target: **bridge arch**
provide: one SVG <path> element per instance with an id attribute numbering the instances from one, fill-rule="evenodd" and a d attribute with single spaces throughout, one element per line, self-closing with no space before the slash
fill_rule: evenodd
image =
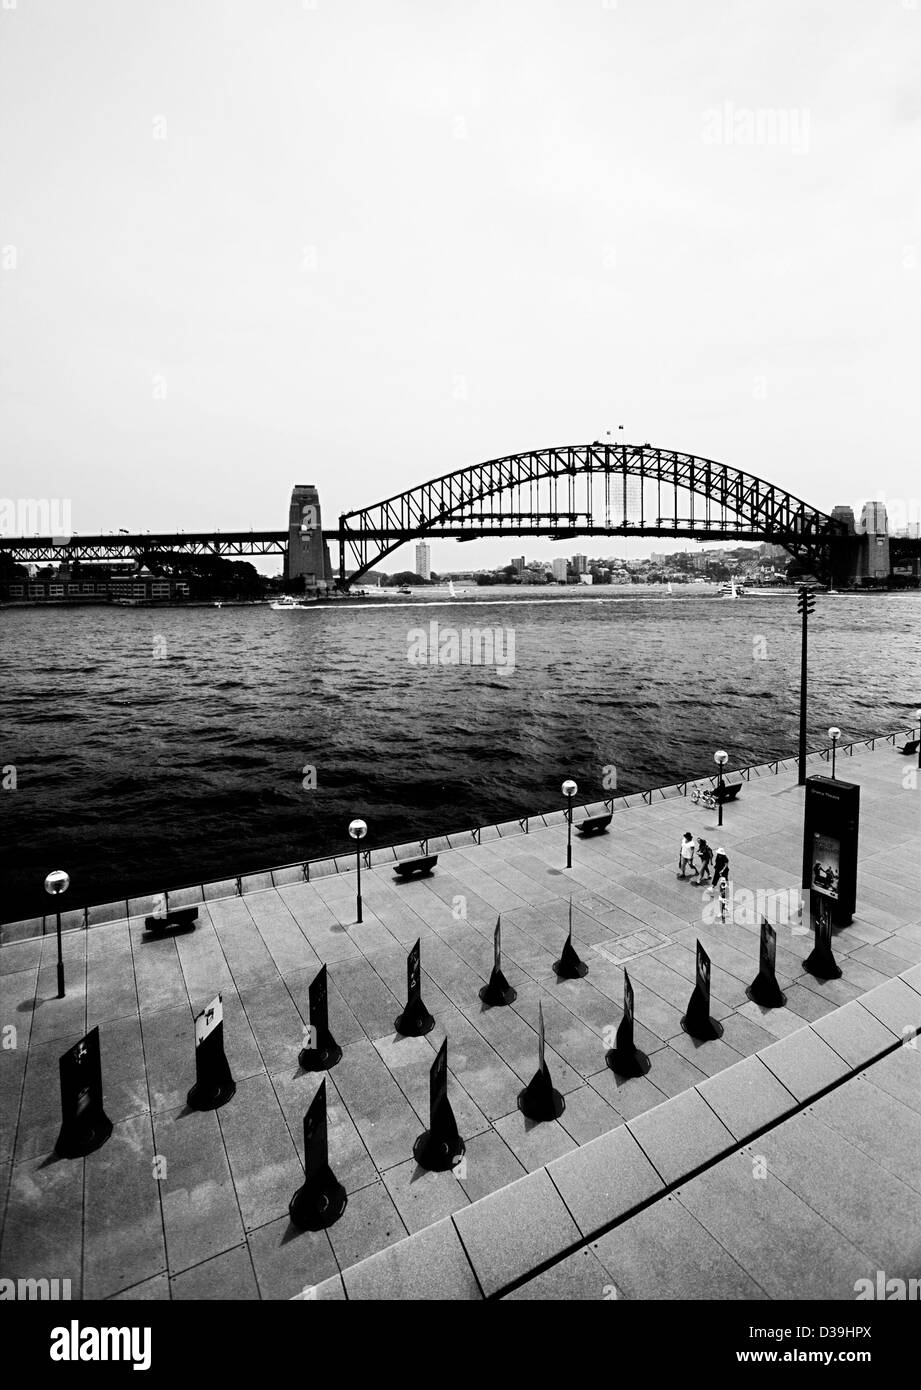
<path id="1" fill-rule="evenodd" d="M 598 535 L 647 535 L 693 539 L 763 540 L 782 545 L 821 570 L 831 542 L 847 533 L 844 524 L 761 478 L 712 459 L 650 445 L 594 443 L 558 446 L 509 455 L 453 471 L 367 507 L 339 516 L 339 587 L 346 589 L 401 545 L 414 539 L 452 538 L 462 541 L 488 537 L 540 535 L 561 539 Z"/>

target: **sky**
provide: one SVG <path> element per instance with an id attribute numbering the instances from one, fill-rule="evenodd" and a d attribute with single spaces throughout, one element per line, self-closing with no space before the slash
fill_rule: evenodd
<path id="1" fill-rule="evenodd" d="M 918 183 L 921 15 L 918 0 L 381 0 L 2 0 L 0 21 L 0 498 L 66 499 L 75 531 L 284 528 L 293 483 L 317 484 L 325 521 L 437 476 L 509 452 L 589 441 L 623 424 L 621 439 L 702 454 L 761 476 L 822 509 L 875 497 L 917 508 L 921 485 Z M 523 545 L 515 540 L 432 545 L 435 570 L 506 563 Z M 625 556 L 668 545 L 614 540 L 574 548 Z M 550 559 L 575 547 L 527 540 L 527 557 Z M 395 570 L 413 561 L 407 546 L 384 564 Z"/>

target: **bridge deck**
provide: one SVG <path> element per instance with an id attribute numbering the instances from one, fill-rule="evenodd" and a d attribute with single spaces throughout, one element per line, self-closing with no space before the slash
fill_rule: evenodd
<path id="1" fill-rule="evenodd" d="M 3 1017 L 18 1028 L 17 1048 L 2 1051 L 0 1277 L 69 1277 L 75 1298 L 288 1298 L 309 1284 L 341 1297 L 340 1272 L 442 1220 L 477 1244 L 482 1199 L 533 1173 L 545 1221 L 519 1215 L 505 1242 L 516 1278 L 562 1246 L 529 1247 L 524 1229 L 553 1230 L 561 1201 L 571 1225 L 578 1215 L 559 1166 L 580 1149 L 631 1124 L 656 1165 L 656 1123 L 643 1140 L 638 1119 L 675 1096 L 707 1094 L 707 1082 L 787 1037 L 825 1028 L 831 1054 L 848 1067 L 848 1004 L 921 962 L 916 791 L 903 786 L 903 759 L 887 744 L 847 760 L 846 775 L 863 788 L 858 916 L 835 940 L 844 979 L 823 985 L 801 971 L 809 937 L 778 927 L 777 971 L 788 1005 L 767 1013 L 746 999 L 744 990 L 757 971 L 758 923 L 704 925 L 701 891 L 675 878 L 676 843 L 685 827 L 716 842 L 714 815 L 678 797 L 618 812 L 608 835 L 574 845 L 574 869 L 566 873 L 564 825 L 443 852 L 432 878 L 398 885 L 385 865 L 363 874 L 365 922 L 354 925 L 354 878 L 347 873 L 207 904 L 194 934 L 147 943 L 141 918 L 66 933 L 67 998 L 56 997 L 54 936 L 27 938 L 0 947 Z M 344 1217 L 326 1233 L 294 1235 L 286 1205 L 302 1180 L 300 1124 L 320 1078 L 299 1072 L 309 982 L 322 961 L 329 964 L 331 1027 L 345 1055 L 328 1077 L 330 1162 L 350 1195 Z M 730 854 L 735 889 L 787 890 L 800 881 L 801 796 L 793 771 L 747 783 L 719 835 Z M 110 1141 L 83 1161 L 53 1160 L 59 1115 L 58 1056 L 95 1023 L 100 1025 L 106 1109 L 115 1127 Z M 427 1116 L 429 1067 L 444 1036 L 449 1038 L 450 1097 L 467 1147 L 465 1176 L 420 1173 L 410 1154 Z M 189 1113 L 183 1101 L 193 1078 L 193 1015 L 219 989 L 224 994 L 226 1042 L 237 1095 L 219 1112 Z M 620 1020 L 624 964 L 635 986 L 638 1043 L 653 1059 L 649 1076 L 621 1083 L 604 1067 L 605 1033 Z M 559 1121 L 530 1127 L 516 1108 L 516 1095 L 536 1069 L 538 999 L 544 1002 L 550 1072 L 567 1105 Z M 713 958 L 713 1010 L 726 1029 L 722 1041 L 697 1046 L 679 1027 L 691 988 L 698 935 Z M 424 999 L 437 1024 L 427 1039 L 400 1039 L 392 1023 L 404 1002 L 406 949 L 420 937 Z M 476 993 L 489 974 L 493 926 L 502 912 L 504 970 L 519 994 L 512 1009 L 484 1011 Z M 550 968 L 563 943 L 571 892 L 575 947 L 591 968 L 586 979 L 560 984 Z M 901 1246 L 882 1231 L 871 1254 L 890 1275 L 904 1274 Z M 676 1148 L 691 1161 L 698 1141 L 692 1115 Z M 750 1272 L 771 1297 L 794 1290 L 780 1275 L 760 1278 Z M 478 1289 L 501 1288 L 509 1272 L 488 1273 L 484 1254 Z M 797 1188 L 798 1212 L 818 1200 Z"/>

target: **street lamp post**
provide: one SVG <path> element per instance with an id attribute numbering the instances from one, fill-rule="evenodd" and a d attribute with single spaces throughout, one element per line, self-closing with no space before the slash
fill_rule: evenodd
<path id="1" fill-rule="evenodd" d="M 728 759 L 728 753 L 723 750 L 717 750 L 714 755 L 714 760 L 718 768 L 718 786 L 717 790 L 718 810 L 718 825 L 721 827 L 723 823 L 723 768 Z"/>
<path id="2" fill-rule="evenodd" d="M 572 865 L 571 845 L 572 825 L 572 813 L 573 799 L 579 790 L 576 783 L 573 779 L 568 779 L 562 783 L 562 792 L 567 801 L 567 860 L 566 865 L 567 869 L 571 869 Z"/>
<path id="3" fill-rule="evenodd" d="M 807 692 L 808 654 L 808 617 L 814 610 L 815 598 L 806 586 L 800 586 L 797 603 L 799 612 L 802 616 L 800 702 L 798 765 L 798 785 L 805 785 L 806 779 Z"/>
<path id="4" fill-rule="evenodd" d="M 65 988 L 62 946 L 62 935 L 61 912 L 59 903 L 60 897 L 68 890 L 70 883 L 69 875 L 64 870 L 55 870 L 48 874 L 44 883 L 45 890 L 58 901 L 56 913 L 57 953 L 57 974 L 58 998 L 65 998 Z"/>
<path id="5" fill-rule="evenodd" d="M 921 709 L 916 711 L 916 718 L 919 724 L 918 743 L 918 767 L 921 768 Z"/>
<path id="6" fill-rule="evenodd" d="M 356 842 L 357 895 L 357 922 L 362 924 L 361 866 L 361 852 L 360 843 L 367 833 L 367 823 L 361 819 L 354 819 L 349 825 L 349 834 Z"/>
<path id="7" fill-rule="evenodd" d="M 832 780 L 835 780 L 835 769 L 836 747 L 837 741 L 841 734 L 840 728 L 833 726 L 828 729 L 828 734 L 832 741 L 831 774 Z"/>

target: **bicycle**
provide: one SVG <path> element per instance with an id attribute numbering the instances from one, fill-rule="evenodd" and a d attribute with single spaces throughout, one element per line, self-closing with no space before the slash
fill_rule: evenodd
<path id="1" fill-rule="evenodd" d="M 702 784 L 695 784 L 691 789 L 690 794 L 690 798 L 695 804 L 699 804 L 708 809 L 716 809 L 718 802 L 713 792 L 708 788 Z"/>

